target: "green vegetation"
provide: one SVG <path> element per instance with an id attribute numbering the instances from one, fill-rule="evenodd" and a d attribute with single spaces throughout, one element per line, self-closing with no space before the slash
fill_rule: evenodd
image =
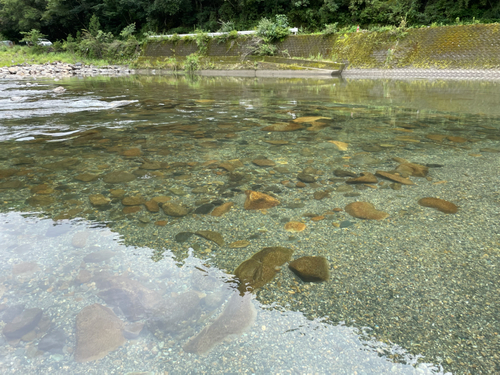
<path id="1" fill-rule="evenodd" d="M 338 29 L 355 27 L 359 25 L 364 29 L 385 26 L 398 26 L 403 18 L 410 27 L 480 22 L 487 23 L 500 21 L 500 2 L 488 0 L 276 0 L 272 1 L 254 0 L 133 0 L 0 0 L 0 32 L 5 38 L 18 42 L 23 38 L 21 32 L 28 32 L 34 29 L 39 31 L 53 41 L 66 39 L 71 33 L 78 40 L 83 28 L 87 30 L 94 38 L 98 38 L 98 31 L 102 30 L 103 34 L 119 36 L 121 32 L 131 25 L 135 25 L 133 33 L 138 39 L 149 33 L 161 34 L 190 33 L 194 30 L 215 31 L 250 30 L 258 26 L 264 28 L 266 19 L 269 32 L 279 34 L 280 30 L 271 30 L 277 15 L 285 15 L 290 27 L 298 27 L 301 33 L 317 32 L 324 30 L 331 33 Z"/>

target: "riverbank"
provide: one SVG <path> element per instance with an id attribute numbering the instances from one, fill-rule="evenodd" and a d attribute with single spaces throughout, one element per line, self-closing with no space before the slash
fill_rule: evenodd
<path id="1" fill-rule="evenodd" d="M 0 78 L 12 78 L 17 79 L 27 77 L 38 78 L 36 77 L 57 78 L 62 78 L 76 76 L 86 77 L 91 76 L 102 75 L 119 76 L 123 75 L 134 74 L 134 70 L 124 66 L 115 65 L 107 66 L 102 66 L 86 65 L 82 63 L 70 64 L 59 62 L 52 62 L 54 63 L 36 64 L 23 64 L 0 68 Z"/>

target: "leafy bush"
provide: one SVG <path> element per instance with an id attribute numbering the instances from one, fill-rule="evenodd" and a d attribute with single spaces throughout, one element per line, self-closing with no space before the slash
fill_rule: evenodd
<path id="1" fill-rule="evenodd" d="M 338 28 L 338 22 L 336 22 L 332 24 L 326 24 L 324 29 L 322 30 L 322 34 L 326 36 L 330 35 L 335 34 L 339 31 Z"/>
<path id="2" fill-rule="evenodd" d="M 184 64 L 184 68 L 187 72 L 191 72 L 191 73 L 195 71 L 200 70 L 200 66 L 199 55 L 195 53 L 187 56 Z"/>
<path id="3" fill-rule="evenodd" d="M 26 42 L 26 44 L 34 46 L 37 46 L 38 44 L 39 39 L 47 37 L 38 30 L 36 29 L 32 29 L 31 31 L 27 32 L 20 32 L 23 36 L 23 38 L 19 41 L 22 42 Z"/>
<path id="4" fill-rule="evenodd" d="M 271 56 L 275 54 L 277 50 L 277 48 L 275 45 L 271 44 L 263 43 L 258 48 L 256 52 L 257 55 L 262 56 Z"/>
<path id="5" fill-rule="evenodd" d="M 286 15 L 276 15 L 276 19 L 274 22 L 267 18 L 262 18 L 259 22 L 256 28 L 257 35 L 264 39 L 264 41 L 269 42 L 274 42 L 283 39 L 290 34 L 289 26 L 288 21 Z"/>

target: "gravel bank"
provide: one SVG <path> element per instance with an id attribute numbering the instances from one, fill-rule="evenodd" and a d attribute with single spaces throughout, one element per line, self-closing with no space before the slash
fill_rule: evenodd
<path id="1" fill-rule="evenodd" d="M 38 64 L 24 64 L 0 68 L 0 78 L 11 78 L 16 79 L 30 77 L 34 78 L 41 77 L 57 78 L 77 76 L 95 76 L 99 75 L 118 76 L 122 76 L 136 73 L 135 71 L 126 67 L 117 65 L 98 67 L 91 65 L 85 65 L 81 63 L 71 64 L 57 62 L 52 63 Z"/>

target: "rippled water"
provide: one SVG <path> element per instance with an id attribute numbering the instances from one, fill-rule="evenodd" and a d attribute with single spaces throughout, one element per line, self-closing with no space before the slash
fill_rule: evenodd
<path id="1" fill-rule="evenodd" d="M 287 373 L 494 373 L 500 371 L 499 346 L 499 174 L 500 136 L 499 87 L 495 82 L 423 81 L 137 77 L 0 82 L 0 210 L 0 320 L 0 368 L 3 373 Z M 288 267 L 289 262 L 312 255 L 323 262 L 311 268 L 327 281 L 305 282 Z M 419 200 L 426 197 L 444 199 L 443 213 Z M 367 202 L 362 214 L 352 212 L 352 202 Z M 250 200 L 258 193 L 265 194 L 263 207 Z M 59 85 L 67 89 L 62 95 L 51 91 Z"/>

